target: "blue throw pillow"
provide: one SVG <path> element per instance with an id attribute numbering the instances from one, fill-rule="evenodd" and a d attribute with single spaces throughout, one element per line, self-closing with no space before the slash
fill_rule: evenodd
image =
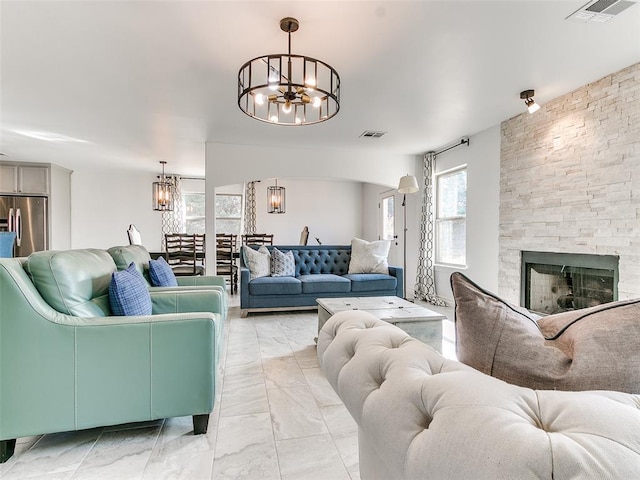
<path id="1" fill-rule="evenodd" d="M 111 310 L 114 315 L 123 316 L 150 315 L 152 311 L 151 297 L 145 280 L 137 270 L 133 261 L 126 270 L 118 271 L 113 273 L 109 288 L 109 298 Z"/>
<path id="2" fill-rule="evenodd" d="M 173 287 L 178 285 L 176 277 L 171 268 L 163 257 L 160 257 L 156 260 L 149 260 L 149 273 L 152 285 L 162 287 Z"/>

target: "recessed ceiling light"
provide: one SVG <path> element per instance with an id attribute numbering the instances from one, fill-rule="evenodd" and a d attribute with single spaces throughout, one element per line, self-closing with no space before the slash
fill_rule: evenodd
<path id="1" fill-rule="evenodd" d="M 88 143 L 88 141 L 76 138 L 54 133 L 50 132 L 39 131 L 25 130 L 12 130 L 12 131 L 21 135 L 40 140 L 54 142 L 67 142 L 84 143 Z"/>

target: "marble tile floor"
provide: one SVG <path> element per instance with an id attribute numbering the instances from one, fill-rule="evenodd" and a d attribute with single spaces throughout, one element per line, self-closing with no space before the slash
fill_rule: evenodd
<path id="1" fill-rule="evenodd" d="M 36 436 L 18 439 L 14 456 L 0 467 L 0 480 L 123 480 L 127 479 L 148 480 L 205 480 L 273 479 L 278 480 L 359 480 L 357 426 L 319 369 L 314 341 L 317 327 L 317 313 L 313 311 L 254 314 L 244 319 L 240 318 L 239 295 L 230 296 L 230 309 L 225 331 L 225 341 L 216 406 L 211 416 L 207 435 L 193 436 L 190 416 L 147 422 Z M 451 358 L 453 350 L 452 322 L 445 321 L 445 338 L 443 352 Z M 444 309 L 448 318 L 453 318 L 450 309 Z"/>

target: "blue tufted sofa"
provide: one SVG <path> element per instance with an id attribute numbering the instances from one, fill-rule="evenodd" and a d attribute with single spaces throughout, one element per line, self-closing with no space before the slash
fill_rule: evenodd
<path id="1" fill-rule="evenodd" d="M 389 274 L 348 274 L 349 264 L 351 256 L 351 246 L 303 246 L 274 246 L 283 252 L 292 251 L 295 261 L 295 277 L 262 277 L 250 280 L 250 273 L 244 262 L 244 248 L 259 248 L 255 246 L 241 246 L 240 263 L 240 277 L 241 315 L 245 318 L 250 310 L 283 310 L 304 307 L 315 307 L 317 298 L 339 297 L 388 296 L 403 296 L 404 289 L 403 280 L 403 269 L 399 267 L 389 266 Z M 267 246 L 270 251 L 275 247 Z"/>

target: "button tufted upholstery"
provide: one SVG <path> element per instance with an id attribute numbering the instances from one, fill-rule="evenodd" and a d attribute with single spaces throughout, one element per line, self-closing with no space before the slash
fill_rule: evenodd
<path id="1" fill-rule="evenodd" d="M 324 326 L 318 338 L 318 355 L 323 371 L 359 426 L 360 473 L 363 480 L 376 479 L 492 479 L 640 479 L 640 396 L 612 391 L 573 392 L 536 390 L 515 386 L 486 375 L 456 361 L 446 359 L 434 350 L 409 336 L 397 328 L 361 310 L 336 313 Z"/>

